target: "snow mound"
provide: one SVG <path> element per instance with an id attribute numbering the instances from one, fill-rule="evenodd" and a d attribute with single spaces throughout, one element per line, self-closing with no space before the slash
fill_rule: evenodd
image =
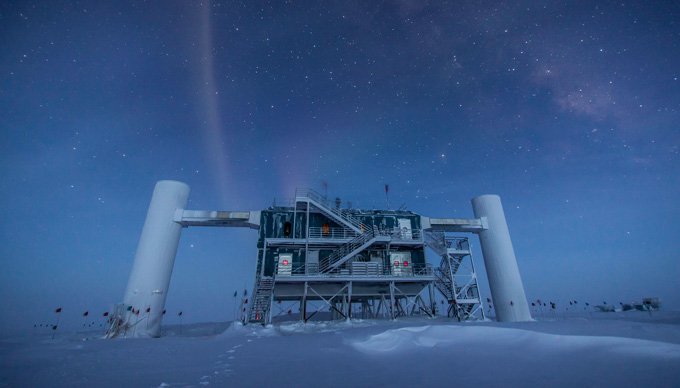
<path id="1" fill-rule="evenodd" d="M 680 360 L 680 345 L 646 340 L 616 337 L 565 335 L 559 335 L 507 328 L 471 326 L 434 326 L 404 327 L 385 331 L 371 336 L 365 340 L 354 340 L 347 342 L 353 348 L 365 354 L 407 353 L 419 348 L 465 348 L 474 344 L 486 343 L 498 348 L 518 347 L 541 354 L 560 352 L 581 352 L 593 348 L 599 352 L 606 351 L 613 354 L 632 355 L 654 358 Z"/>

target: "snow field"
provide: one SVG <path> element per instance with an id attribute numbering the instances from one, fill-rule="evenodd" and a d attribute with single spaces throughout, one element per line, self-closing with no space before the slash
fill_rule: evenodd
<path id="1" fill-rule="evenodd" d="M 0 341 L 0 387 L 223 387 L 292 387 L 313 386 L 336 387 L 449 387 L 453 386 L 520 387 L 676 387 L 680 385 L 680 313 L 664 312 L 651 319 L 641 315 L 617 319 L 585 319 L 504 324 L 493 322 L 459 323 L 446 319 L 409 318 L 394 321 L 292 322 L 270 327 L 232 325 L 216 336 L 215 324 L 196 324 L 186 328 L 180 337 L 176 327 L 163 328 L 170 336 L 157 339 L 129 339 L 101 340 L 98 335 L 72 334 L 52 341 L 45 337 L 11 338 Z"/>

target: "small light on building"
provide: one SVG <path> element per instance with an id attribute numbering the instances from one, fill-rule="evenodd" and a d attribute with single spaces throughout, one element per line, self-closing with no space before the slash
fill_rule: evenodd
<path id="1" fill-rule="evenodd" d="M 285 265 L 283 266 L 288 265 L 288 260 L 283 260 L 283 265 Z"/>
<path id="2" fill-rule="evenodd" d="M 399 261 L 395 261 L 394 264 L 395 266 L 399 266 Z"/>
<path id="3" fill-rule="evenodd" d="M 408 261 L 404 261 L 403 264 L 404 266 L 408 266 Z"/>

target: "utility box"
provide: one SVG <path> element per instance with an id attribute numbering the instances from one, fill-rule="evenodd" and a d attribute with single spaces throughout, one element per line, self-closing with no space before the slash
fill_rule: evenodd
<path id="1" fill-rule="evenodd" d="M 390 252 L 390 257 L 392 269 L 392 276 L 413 276 L 413 269 L 411 259 L 411 252 L 405 251 L 407 252 Z"/>
<path id="2" fill-rule="evenodd" d="M 291 276 L 292 272 L 293 260 L 293 253 L 280 253 L 278 259 L 278 265 L 277 276 Z"/>

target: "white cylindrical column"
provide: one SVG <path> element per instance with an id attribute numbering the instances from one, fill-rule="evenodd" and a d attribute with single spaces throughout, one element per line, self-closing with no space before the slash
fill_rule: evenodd
<path id="1" fill-rule="evenodd" d="M 506 221 L 500 198 L 496 195 L 481 195 L 471 200 L 475 218 L 485 218 L 488 229 L 479 232 L 479 237 L 490 288 L 498 321 L 503 322 L 527 321 L 532 319 L 530 313 Z"/>
<path id="2" fill-rule="evenodd" d="M 159 181 L 155 187 L 145 221 L 123 301 L 126 307 L 134 309 L 139 314 L 132 314 L 132 311 L 127 312 L 127 322 L 135 327 L 127 330 L 127 336 L 135 332 L 135 335 L 156 337 L 160 336 L 162 313 L 164 308 L 182 227 L 174 220 L 176 209 L 186 209 L 190 189 L 188 185 L 177 181 Z"/>

